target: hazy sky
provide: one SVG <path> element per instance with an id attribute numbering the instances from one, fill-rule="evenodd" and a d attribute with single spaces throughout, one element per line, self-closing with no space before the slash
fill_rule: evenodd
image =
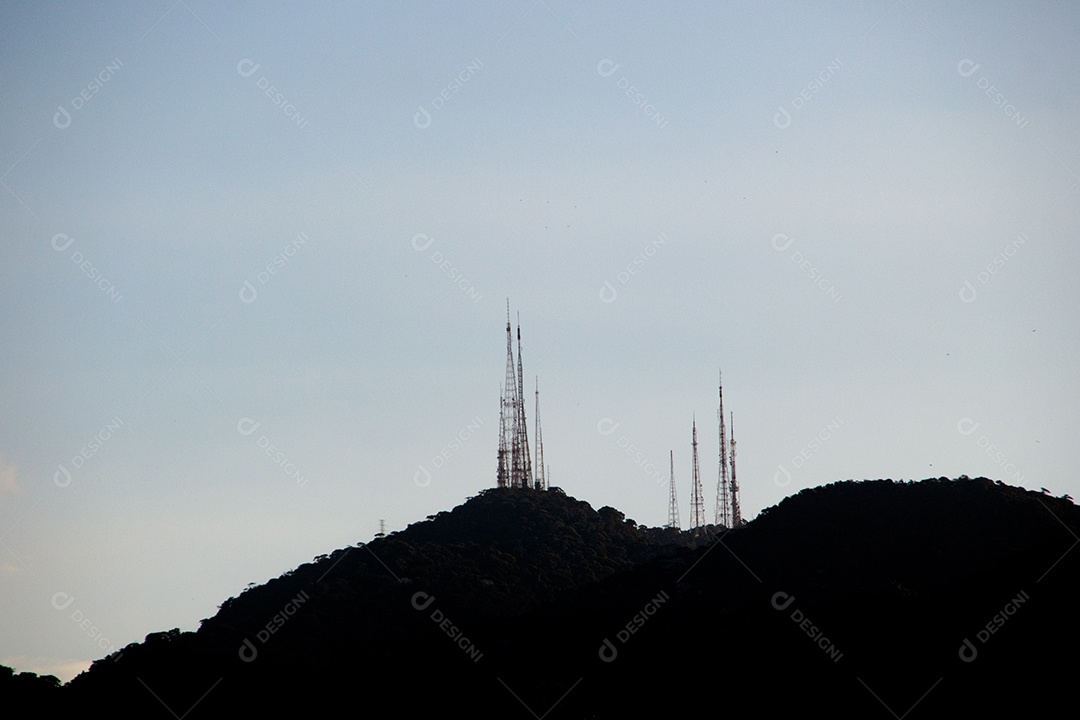
<path id="1" fill-rule="evenodd" d="M 581 3 L 545 0 L 482 4 L 159 1 L 121 4 L 27 2 L 0 6 L 0 299 L 3 307 L 0 401 L 0 663 L 68 678 L 91 661 L 159 629 L 193 629 L 225 599 L 324 553 L 418 521 L 494 484 L 506 298 L 521 316 L 530 425 L 533 377 L 539 375 L 545 448 L 553 483 L 598 508 L 610 504 L 647 526 L 667 522 L 668 452 L 674 449 L 684 527 L 690 510 L 690 422 L 696 413 L 710 521 L 717 476 L 716 380 L 723 367 L 726 405 L 734 414 L 744 514 L 749 517 L 800 489 L 845 479 L 979 476 L 1080 498 L 1077 398 L 1080 134 L 1080 5 L 928 2 Z"/>

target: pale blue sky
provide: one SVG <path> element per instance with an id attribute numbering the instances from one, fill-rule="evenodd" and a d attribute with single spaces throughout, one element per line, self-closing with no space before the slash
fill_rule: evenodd
<path id="1" fill-rule="evenodd" d="M 744 512 L 750 517 L 799 489 L 844 479 L 979 475 L 1077 497 L 1078 187 L 1080 172 L 1080 9 L 1072 3 L 970 3 L 945 9 L 931 2 L 683 4 L 507 2 L 474 5 L 162 1 L 124 4 L 6 3 L 0 9 L 0 301 L 5 309 L 0 348 L 0 663 L 67 677 L 106 651 L 171 627 L 193 629 L 225 599 L 329 550 L 372 538 L 382 517 L 395 530 L 494 485 L 506 297 L 521 315 L 527 388 L 539 374 L 546 452 L 554 484 L 598 507 L 612 504 L 648 526 L 667 521 L 667 452 L 674 450 L 684 525 L 690 498 L 690 419 L 697 413 L 705 491 L 711 507 L 716 481 L 715 374 L 724 367 L 726 407 L 734 411 Z M 421 464 L 431 471 L 430 485 L 413 481 Z"/>

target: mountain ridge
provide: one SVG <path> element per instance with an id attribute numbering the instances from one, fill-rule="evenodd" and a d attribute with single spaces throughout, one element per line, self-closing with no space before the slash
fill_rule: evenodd
<path id="1" fill-rule="evenodd" d="M 57 704 L 77 708 L 109 697 L 120 716 L 195 708 L 190 717 L 218 717 L 242 709 L 311 711 L 343 696 L 362 677 L 366 688 L 397 693 L 412 712 L 439 710 L 439 694 L 466 693 L 481 717 L 553 708 L 551 717 L 611 717 L 665 706 L 665 693 L 644 688 L 715 682 L 721 676 L 742 689 L 725 708 L 795 710 L 797 701 L 769 693 L 762 676 L 778 659 L 800 671 L 788 685 L 829 699 L 839 713 L 857 715 L 895 707 L 898 716 L 932 684 L 935 669 L 951 679 L 919 713 L 940 712 L 965 688 L 996 689 L 1010 672 L 1030 685 L 1061 670 L 1044 658 L 1022 673 L 1003 651 L 1052 653 L 1040 633 L 1060 630 L 1079 576 L 1072 548 L 1080 531 L 1080 512 L 1071 502 L 980 478 L 936 479 L 918 482 L 842 481 L 791 495 L 736 531 L 713 525 L 695 532 L 641 527 L 612 507 L 596 509 L 559 491 L 488 489 L 459 506 L 370 543 L 339 549 L 225 601 L 194 633 L 158 632 L 101 661 L 54 693 Z M 409 691 L 409 673 L 419 657 L 433 672 L 422 695 Z M 984 627 L 1021 593 L 1028 595 L 992 634 Z M 974 674 L 959 652 L 965 641 L 985 650 Z M 1018 693 L 996 706 L 1031 707 L 1030 699 Z M 1058 634 L 1063 642 L 1076 642 L 1074 630 Z"/>

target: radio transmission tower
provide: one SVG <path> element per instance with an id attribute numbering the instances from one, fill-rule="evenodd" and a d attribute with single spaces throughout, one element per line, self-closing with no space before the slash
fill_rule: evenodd
<path id="1" fill-rule="evenodd" d="M 692 438 L 692 451 L 693 457 L 692 472 L 693 494 L 691 506 L 691 516 L 690 529 L 697 528 L 705 525 L 705 512 L 702 488 L 699 470 L 697 437 L 696 434 L 696 418 L 693 423 Z"/>
<path id="2" fill-rule="evenodd" d="M 719 405 L 717 414 L 719 423 L 719 473 L 714 523 L 726 527 L 731 528 L 731 506 L 729 488 L 727 447 L 727 439 L 724 419 L 722 385 L 722 375 L 721 373 L 719 387 Z"/>
<path id="3" fill-rule="evenodd" d="M 731 475 L 731 486 L 732 528 L 740 527 L 743 523 L 739 500 L 739 488 L 736 477 L 736 442 L 734 438 L 733 427 L 733 412 L 731 418 L 730 453 Z"/>
<path id="4" fill-rule="evenodd" d="M 671 467 L 670 472 L 670 487 L 669 510 L 669 517 L 667 527 L 677 529 L 681 529 L 677 499 L 676 485 L 674 475 L 673 451 L 669 451 Z"/>
<path id="5" fill-rule="evenodd" d="M 542 437 L 538 423 L 537 432 L 537 463 L 540 474 L 534 483 L 533 470 L 533 461 L 530 455 L 524 400 L 520 317 L 517 329 L 517 355 L 516 369 L 513 348 L 513 338 L 509 305 L 507 300 L 507 356 L 505 382 L 501 389 L 497 483 L 498 487 L 547 489 L 547 480 L 543 465 Z M 537 412 L 539 411 L 537 380 Z"/>
<path id="6" fill-rule="evenodd" d="M 507 299 L 507 354 L 505 382 L 501 390 L 501 394 L 497 481 L 498 487 L 511 487 L 512 483 L 517 405 L 518 405 L 515 395 L 517 387 L 517 379 L 515 374 L 509 304 Z"/>
<path id="7" fill-rule="evenodd" d="M 533 488 L 532 463 L 530 455 L 525 412 L 523 388 L 521 344 L 520 316 L 519 315 L 517 330 L 518 353 L 517 362 L 517 380 L 515 434 L 513 449 L 514 465 L 514 486 L 529 489 Z"/>
<path id="8" fill-rule="evenodd" d="M 538 376 L 535 381 L 536 382 L 535 399 L 535 420 L 536 424 L 535 433 L 535 450 L 536 488 L 542 490 L 546 490 L 547 486 L 541 425 L 539 403 Z"/>

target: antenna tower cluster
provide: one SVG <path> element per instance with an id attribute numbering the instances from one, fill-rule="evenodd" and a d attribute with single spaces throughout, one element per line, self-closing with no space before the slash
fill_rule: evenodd
<path id="1" fill-rule="evenodd" d="M 714 512 L 714 524 L 728 528 L 737 528 L 744 524 L 741 512 L 736 474 L 735 442 L 733 430 L 733 413 L 729 414 L 730 423 L 725 424 L 722 381 L 721 375 L 718 389 L 719 403 L 717 412 L 719 445 L 718 460 L 719 467 L 716 500 Z M 692 428 L 692 449 L 693 455 L 692 476 L 691 529 L 705 525 L 705 509 L 699 469 L 696 423 L 695 419 Z M 669 497 L 668 527 L 679 529 L 680 525 L 675 483 L 673 453 L 671 453 L 671 475 Z"/>
<path id="2" fill-rule="evenodd" d="M 542 442 L 539 424 L 539 406 L 538 379 L 536 394 L 537 422 L 536 449 L 537 477 L 533 473 L 533 462 L 530 453 L 524 402 L 520 315 L 518 319 L 516 369 L 513 348 L 513 337 L 510 319 L 509 301 L 507 301 L 507 355 L 505 381 L 501 389 L 499 446 L 498 450 L 497 487 L 547 489 Z"/>
<path id="3" fill-rule="evenodd" d="M 733 428 L 733 412 L 730 416 L 730 425 L 725 429 L 723 400 L 722 379 L 721 373 L 718 392 L 719 396 L 718 414 L 720 447 L 719 454 L 719 474 L 715 523 L 730 528 L 737 528 L 743 524 L 739 498 L 739 489 L 736 476 L 735 442 Z"/>
<path id="4" fill-rule="evenodd" d="M 507 300 L 506 342 L 507 354 L 504 382 L 501 387 L 498 449 L 497 458 L 497 487 L 503 487 L 548 490 L 551 474 L 545 463 L 540 414 L 538 377 L 535 381 L 535 412 L 536 422 L 534 446 L 535 457 L 530 452 L 525 409 L 520 315 L 516 329 L 517 358 L 514 354 L 514 332 L 511 324 L 509 300 Z M 719 467 L 714 524 L 734 529 L 743 525 L 736 474 L 736 445 L 733 429 L 733 412 L 729 416 L 731 424 L 725 425 L 722 379 L 721 373 L 718 389 L 719 404 L 718 409 Z M 692 423 L 692 489 L 690 529 L 706 526 L 705 503 L 700 473 L 696 423 L 696 417 Z M 681 529 L 674 471 L 674 458 L 672 450 L 669 454 L 671 468 L 667 527 Z"/>

